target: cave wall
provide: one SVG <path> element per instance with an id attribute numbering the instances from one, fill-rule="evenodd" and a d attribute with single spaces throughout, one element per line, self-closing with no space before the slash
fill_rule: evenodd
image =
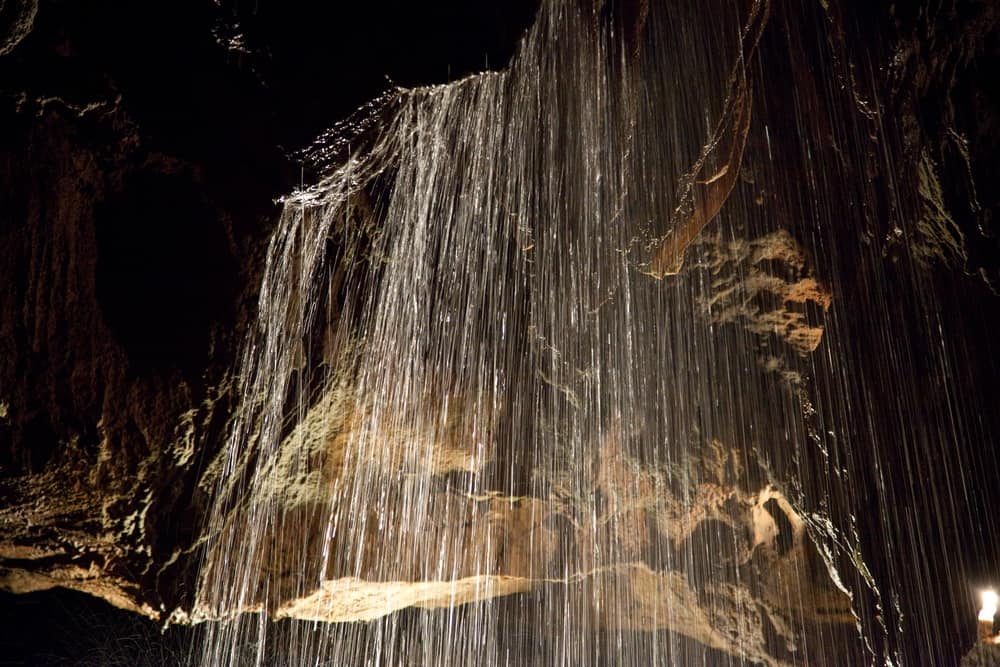
<path id="1" fill-rule="evenodd" d="M 386 88 L 386 77 L 405 85 L 445 81 L 485 67 L 502 67 L 533 11 L 532 2 L 469 9 L 463 2 L 409 10 L 370 2 L 363 8 L 317 8 L 308 3 L 146 3 L 129 10 L 107 2 L 86 4 L 22 0 L 0 6 L 0 296 L 0 587 L 15 593 L 66 585 L 160 620 L 189 603 L 194 550 L 207 488 L 202 473 L 220 448 L 231 403 L 229 374 L 251 317 L 267 237 L 279 211 L 273 200 L 310 176 L 294 155 L 326 127 Z M 983 366 L 969 375 L 970 391 L 987 408 L 1000 400 L 999 370 L 987 352 L 998 317 L 994 291 L 1000 288 L 1000 256 L 995 232 L 1000 204 L 997 188 L 1000 87 L 994 74 L 1000 55 L 1000 16 L 991 2 L 839 3 L 778 1 L 761 51 L 789 49 L 802 68 L 765 87 L 766 102 L 779 109 L 793 89 L 824 115 L 822 86 L 840 89 L 845 113 L 882 112 L 878 125 L 897 134 L 899 174 L 865 170 L 878 160 L 852 162 L 853 179 L 892 180 L 913 191 L 919 207 L 871 211 L 870 241 L 883 247 L 887 264 L 898 254 L 897 226 L 912 230 L 922 264 L 946 299 L 949 334 L 964 341 L 965 364 Z M 826 48 L 840 58 L 824 69 L 816 45 L 794 41 L 803 21 L 820 22 L 829 38 Z M 865 285 L 847 283 L 834 298 L 860 301 Z M 997 411 L 985 411 L 983 434 L 1000 434 Z M 975 522 L 960 523 L 956 540 L 975 533 Z M 822 148 L 824 159 L 839 160 L 833 140 Z M 979 487 L 988 483 L 989 465 L 972 477 Z M 981 488 L 976 499 L 988 505 L 997 498 Z M 975 450 L 966 460 L 990 460 Z"/>
<path id="2" fill-rule="evenodd" d="M 275 200 L 307 176 L 294 154 L 329 124 L 385 89 L 389 76 L 408 84 L 442 81 L 492 62 L 501 67 L 533 10 L 530 3 L 478 10 L 456 5 L 402 10 L 388 20 L 375 5 L 363 8 L 318 8 L 307 2 L 247 8 L 238 3 L 144 3 L 140 6 L 24 0 L 0 6 L 0 253 L 5 288 L 0 296 L 0 574 L 3 589 L 20 592 L 66 585 L 158 619 L 188 598 L 190 549 L 198 534 L 206 484 L 200 474 L 222 444 L 230 402 L 228 378 L 252 314 L 267 237 L 279 210 Z M 430 26 L 444 23 L 459 37 L 452 43 L 430 42 Z M 330 32 L 378 22 L 377 37 L 355 30 L 345 39 L 329 40 Z"/>

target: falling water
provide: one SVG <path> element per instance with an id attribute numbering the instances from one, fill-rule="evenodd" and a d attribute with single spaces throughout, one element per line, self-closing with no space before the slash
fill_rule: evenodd
<path id="1" fill-rule="evenodd" d="M 803 40 L 765 0 L 712 4 L 683 0 L 611 13 L 568 0 L 546 0 L 508 69 L 434 87 L 392 90 L 322 137 L 308 158 L 324 177 L 288 196 L 268 252 L 257 325 L 247 341 L 239 379 L 242 399 L 223 459 L 206 537 L 194 618 L 202 621 L 202 664 L 565 664 L 894 664 L 935 659 L 950 650 L 936 635 L 962 628 L 930 628 L 904 599 L 933 599 L 947 589 L 932 582 L 948 550 L 923 541 L 909 514 L 928 502 L 952 502 L 937 515 L 959 512 L 958 460 L 942 461 L 957 493 L 896 507 L 921 473 L 893 474 L 886 465 L 915 466 L 977 433 L 959 394 L 945 386 L 940 405 L 898 385 L 918 377 L 915 366 L 947 379 L 960 351 L 945 345 L 935 295 L 903 239 L 890 266 L 866 234 L 870 217 L 903 217 L 916 195 L 892 180 L 892 131 L 853 88 L 843 115 L 836 107 L 845 54 L 826 44 L 819 73 L 796 61 Z M 822 35 L 829 17 L 811 5 L 802 24 Z M 841 164 L 825 164 L 827 139 L 842 147 Z M 882 328 L 865 338 L 856 318 Z M 793 108 L 769 109 L 774 99 L 790 100 Z M 929 359 L 911 358 L 928 341 Z"/>

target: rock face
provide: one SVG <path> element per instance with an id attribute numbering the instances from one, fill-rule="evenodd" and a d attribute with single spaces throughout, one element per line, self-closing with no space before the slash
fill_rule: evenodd
<path id="1" fill-rule="evenodd" d="M 276 24 L 234 7 L 148 5 L 138 15 L 101 2 L 82 13 L 54 5 L 38 15 L 36 2 L 17 0 L 0 4 L 0 251 L 4 288 L 0 303 L 0 586 L 15 593 L 64 586 L 101 596 L 116 605 L 162 620 L 176 607 L 189 604 L 191 549 L 200 531 L 205 489 L 199 486 L 201 471 L 222 443 L 231 406 L 227 379 L 252 309 L 266 237 L 277 211 L 274 201 L 302 175 L 278 144 L 308 141 L 336 116 L 348 112 L 384 87 L 382 66 L 356 70 L 349 95 L 316 94 L 319 116 L 309 121 L 271 90 L 295 88 L 302 58 L 336 63 L 338 55 L 321 46 L 299 47 L 296 23 L 358 22 L 366 17 L 344 12 L 321 18 L 299 8 Z M 528 20 L 527 6 L 515 6 L 491 30 L 501 31 Z M 484 28 L 480 32 L 500 62 L 512 46 Z M 278 45 L 280 62 L 268 62 L 265 45 Z M 466 11 L 463 19 L 484 21 Z"/>
<path id="2" fill-rule="evenodd" d="M 380 92 L 386 66 L 355 38 L 342 52 L 328 42 L 330 26 L 391 24 L 381 48 L 404 35 L 419 52 L 421 31 L 445 16 L 379 16 L 380 7 L 318 16 L 303 8 L 248 11 L 234 4 L 155 7 L 148 18 L 102 3 L 87 11 L 26 0 L 0 2 L 0 349 L 0 587 L 18 594 L 60 586 L 85 592 L 158 621 L 211 618 L 233 611 L 192 607 L 198 540 L 234 398 L 230 373 L 253 310 L 266 239 L 278 212 L 273 202 L 304 176 L 285 151 L 302 147 L 328 124 Z M 269 610 L 273 616 L 338 621 L 371 619 L 404 607 L 431 607 L 558 587 L 570 592 L 598 586 L 627 597 L 633 629 L 669 629 L 710 646 L 772 664 L 793 661 L 797 640 L 855 622 L 850 602 L 789 491 L 733 470 L 726 443 L 701 442 L 700 477 L 681 482 L 664 470 L 626 459 L 609 433 L 591 481 L 603 500 L 620 554 L 612 562 L 590 562 L 577 555 L 595 538 L 572 520 L 578 509 L 558 489 L 539 497 L 467 496 L 442 488 L 436 504 L 464 515 L 469 525 L 442 521 L 439 534 L 394 537 L 423 543 L 480 545 L 501 538 L 489 579 L 468 568 L 452 579 L 365 580 L 324 571 L 315 591 L 284 591 Z M 829 49 L 845 59 L 817 80 L 806 64 L 819 59 L 813 45 L 797 43 L 800 68 L 790 72 L 799 104 L 818 113 L 809 120 L 830 130 L 815 159 L 847 164 L 859 181 L 898 180 L 918 195 L 914 211 L 886 202 L 860 244 L 875 245 L 891 264 L 905 243 L 927 271 L 964 290 L 953 317 L 997 309 L 986 293 L 1000 284 L 996 228 L 1000 197 L 992 183 L 998 168 L 998 9 L 987 1 L 874 6 L 812 2 L 806 14 L 828 22 Z M 831 264 L 850 264 L 859 254 L 832 258 L 783 231 L 755 238 L 707 228 L 694 248 L 691 270 L 706 272 L 714 294 L 704 306 L 706 320 L 753 334 L 764 369 L 781 374 L 799 396 L 808 380 L 796 360 L 822 351 L 823 317 L 837 300 L 854 305 L 871 287 Z M 525 2 L 495 22 L 487 10 L 448 20 L 495 27 L 464 35 L 465 54 L 432 51 L 423 69 L 394 57 L 393 74 L 405 84 L 439 80 L 479 68 L 479 41 L 490 43 L 490 65 L 501 66 L 533 8 Z M 897 120 L 905 174 L 885 174 L 844 156 L 819 84 L 842 89 L 846 105 L 875 119 L 875 108 Z M 696 591 L 683 576 L 679 561 L 647 553 L 643 532 L 667 536 L 678 552 L 712 549 L 721 531 L 739 545 L 726 557 L 757 572 L 755 579 Z M 352 415 L 329 409 L 330 394 L 313 406 L 313 419 L 337 418 L 317 431 L 333 435 L 316 443 L 322 475 L 300 480 L 280 461 L 274 483 L 302 489 L 301 502 L 288 510 L 315 517 L 325 498 L 315 490 L 347 473 L 337 448 L 352 428 Z M 781 154 L 781 129 L 772 127 L 774 146 L 751 133 L 738 193 L 784 221 L 805 219 L 795 196 L 761 179 L 753 155 L 777 155 L 794 169 L 799 157 Z M 475 458 L 451 442 L 432 464 L 441 478 L 467 469 Z M 792 10 L 780 10 L 759 47 L 765 62 L 776 50 L 773 34 L 796 34 Z M 789 101 L 776 83 L 754 98 L 778 108 Z M 1000 393 L 988 376 L 973 383 L 986 405 Z M 868 66 L 849 62 L 850 49 L 872 43 Z M 968 348 L 988 350 L 991 341 L 969 326 Z M 530 562 L 551 562 L 551 572 L 534 572 Z M 316 90 L 316 105 L 299 103 Z M 804 582 L 791 596 L 789 581 Z"/>
<path id="3" fill-rule="evenodd" d="M 593 497 L 580 498 L 569 483 L 554 482 L 548 497 L 506 496 L 496 491 L 475 495 L 450 486 L 447 476 L 480 460 L 468 440 L 442 443 L 428 484 L 427 517 L 415 529 L 405 506 L 412 501 L 405 492 L 388 493 L 362 522 L 365 533 L 349 532 L 336 539 L 331 551 L 350 555 L 346 562 L 333 555 L 322 565 L 312 556 L 331 522 L 330 509 L 343 502 L 337 491 L 359 477 L 377 488 L 389 488 L 413 439 L 407 434 L 385 445 L 378 459 L 360 459 L 346 451 L 355 420 L 338 406 L 351 403 L 337 390 L 318 402 L 282 445 L 265 485 L 275 496 L 256 501 L 283 506 L 282 525 L 261 549 L 260 565 L 242 585 L 249 591 L 241 608 L 196 606 L 191 613 L 194 621 L 218 620 L 249 611 L 266 610 L 273 617 L 337 622 L 370 621 L 409 607 L 433 609 L 530 592 L 567 596 L 594 618 L 594 627 L 610 631 L 675 632 L 715 649 L 770 665 L 797 664 L 803 659 L 802 642 L 840 632 L 848 642 L 858 620 L 831 557 L 818 546 L 808 523 L 781 492 L 766 482 L 764 469 L 744 470 L 744 456 L 714 441 L 692 449 L 687 467 L 671 469 L 633 460 L 622 450 L 619 433 L 611 433 L 588 466 Z M 233 563 L 210 559 L 201 584 L 207 589 L 233 586 Z M 251 544 L 240 532 L 257 530 L 256 522 L 229 521 L 224 544 Z M 305 459 L 312 462 L 308 477 L 297 473 Z M 411 556 L 396 560 L 383 557 L 393 551 Z M 303 592 L 303 580 L 320 582 Z M 602 509 L 590 520 L 594 505 Z"/>
<path id="4" fill-rule="evenodd" d="M 903 113 L 901 126 L 911 162 L 916 165 L 921 207 L 916 225 L 919 238 L 917 249 L 923 260 L 961 268 L 985 281 L 993 292 L 998 291 L 996 270 L 998 202 L 994 190 L 988 184 L 997 167 L 996 109 L 998 92 L 995 83 L 985 80 L 982 68 L 996 66 L 998 8 L 991 2 L 952 2 L 937 8 L 900 7 L 894 15 L 900 38 L 888 77 L 895 103 Z"/>
<path id="5" fill-rule="evenodd" d="M 724 241 L 720 235 L 712 237 L 705 235 L 706 256 L 696 268 L 708 271 L 712 281 L 711 295 L 705 300 L 704 309 L 710 319 L 721 325 L 734 323 L 763 338 L 773 335 L 799 355 L 808 355 L 816 350 L 822 339 L 823 327 L 809 320 L 805 307 L 810 306 L 822 313 L 829 309 L 833 294 L 813 276 L 806 253 L 799 243 L 784 229 L 759 238 Z"/>
<path id="6" fill-rule="evenodd" d="M 152 615 L 160 612 L 147 601 L 159 597 L 161 567 L 167 569 L 195 525 L 184 525 L 176 504 L 190 502 L 190 473 L 197 463 L 194 453 L 219 435 L 222 422 L 212 424 L 227 356 L 212 352 L 212 341 L 227 345 L 223 326 L 236 315 L 239 268 L 227 218 L 215 210 L 190 164 L 141 151 L 137 131 L 119 99 L 77 106 L 57 98 L 22 99 L 5 108 L 10 151 L 4 155 L 3 190 L 9 197 L 1 234 L 8 288 L 3 294 L 3 428 L 4 558 L 9 588 L 20 592 L 61 584 L 96 593 Z M 205 253 L 187 251 L 187 237 L 196 229 L 205 237 Z M 208 297 L 199 285 L 204 281 L 219 282 L 220 293 Z M 151 227 L 138 232 L 137 220 Z"/>
<path id="7" fill-rule="evenodd" d="M 7 54 L 17 46 L 32 29 L 38 9 L 37 0 L 9 0 L 0 7 L 0 56 Z"/>
<path id="8" fill-rule="evenodd" d="M 994 644 L 982 643 L 978 643 L 971 651 L 964 656 L 959 667 L 989 667 L 1000 664 L 1000 646 Z"/>

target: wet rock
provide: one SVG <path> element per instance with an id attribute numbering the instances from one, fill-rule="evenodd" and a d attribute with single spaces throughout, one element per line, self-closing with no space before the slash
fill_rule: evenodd
<path id="1" fill-rule="evenodd" d="M 786 230 L 780 230 L 758 238 L 724 240 L 719 233 L 702 242 L 704 253 L 696 268 L 709 272 L 710 290 L 704 300 L 703 307 L 709 320 L 721 324 L 733 323 L 762 338 L 774 337 L 800 355 L 806 355 L 816 350 L 822 340 L 823 330 L 821 316 L 830 307 L 833 295 L 815 276 L 804 249 Z"/>
<path id="2" fill-rule="evenodd" d="M 228 548 L 210 550 L 201 585 L 207 591 L 244 587 L 241 601 L 210 599 L 190 612 L 194 622 L 225 618 L 265 609 L 272 617 L 335 622 L 368 621 L 411 607 L 430 609 L 492 600 L 507 595 L 546 591 L 545 595 L 565 595 L 594 615 L 598 628 L 644 632 L 669 630 L 718 650 L 775 665 L 800 663 L 806 638 L 826 628 L 839 628 L 848 642 L 857 619 L 833 565 L 814 544 L 810 526 L 776 487 L 748 488 L 744 459 L 718 442 L 706 443 L 681 471 L 631 460 L 620 448 L 621 433 L 610 433 L 586 472 L 567 469 L 565 485 L 557 477 L 547 497 L 509 497 L 497 492 L 468 494 L 449 487 L 447 466 L 420 474 L 412 495 L 392 450 L 406 450 L 407 439 L 386 443 L 387 456 L 373 461 L 344 451 L 353 427 L 348 414 L 330 407 L 343 404 L 341 390 L 317 404 L 285 441 L 270 474 L 264 506 L 284 505 L 283 529 L 248 537 L 259 525 L 246 510 L 225 520 L 223 545 L 263 544 L 254 560 L 260 569 L 233 574 L 222 559 Z M 351 488 L 350 479 L 373 478 L 373 488 L 393 489 L 368 516 L 340 515 L 337 508 L 350 502 L 341 492 Z M 598 507 L 569 490 L 581 475 L 590 475 Z M 290 462 L 305 452 L 312 460 L 310 470 L 321 472 L 303 477 Z M 329 535 L 327 564 L 316 563 L 324 531 Z M 418 517 L 406 509 L 416 501 L 427 505 Z M 411 555 L 404 559 L 384 559 L 389 551 Z M 655 557 L 665 540 L 672 553 Z M 303 580 L 319 583 L 303 591 Z M 251 577 L 239 585 L 234 575 Z M 444 452 L 455 446 L 442 441 Z"/>
<path id="3" fill-rule="evenodd" d="M 0 278 L 5 286 L 0 295 L 0 588 L 21 592 L 64 586 L 102 597 L 114 604 L 161 620 L 189 605 L 203 512 L 219 467 L 211 465 L 222 444 L 232 406 L 228 377 L 252 313 L 267 236 L 277 212 L 274 199 L 292 189 L 304 173 L 285 153 L 307 144 L 321 130 L 386 87 L 383 62 L 360 59 L 331 75 L 329 63 L 345 62 L 345 40 L 302 39 L 301 30 L 370 21 L 380 9 L 290 7 L 278 14 L 219 3 L 147 3 L 135 9 L 101 1 L 82 8 L 56 3 L 38 12 L 35 0 L 0 1 Z M 502 66 L 534 4 L 521 3 L 499 18 L 466 8 L 464 17 L 478 19 L 482 32 L 466 34 L 478 50 L 487 31 L 494 66 Z M 406 67 L 414 82 L 445 80 L 480 66 L 480 51 L 453 71 L 406 56 Z M 301 105 L 299 97 L 306 87 L 314 91 L 315 104 Z"/>
<path id="4" fill-rule="evenodd" d="M 330 64 L 366 51 L 352 41 L 351 50 L 329 52 L 329 25 L 270 7 L 258 14 L 229 6 L 230 16 L 184 10 L 159 34 L 133 12 L 117 18 L 103 4 L 96 18 L 37 14 L 31 0 L 6 0 L 0 5 L 0 588 L 20 593 L 62 585 L 107 599 L 117 606 L 165 621 L 237 613 L 235 609 L 192 609 L 193 572 L 204 509 L 221 469 L 216 457 L 225 433 L 233 400 L 227 375 L 250 317 L 264 245 L 275 214 L 271 199 L 288 191 L 302 177 L 277 146 L 303 146 L 337 115 L 347 112 L 383 88 L 383 71 L 365 80 L 348 78 L 345 97 L 303 105 L 302 96 L 330 90 Z M 601 501 L 602 534 L 581 526 L 579 500 L 556 485 L 550 496 L 510 498 L 494 492 L 472 498 L 444 485 L 449 474 L 472 473 L 477 458 L 463 440 L 462 410 L 456 407 L 445 438 L 428 444 L 438 508 L 450 507 L 469 523 L 440 518 L 424 534 L 405 537 L 415 544 L 468 545 L 496 574 L 477 574 L 473 562 L 450 550 L 456 578 L 422 578 L 416 562 L 404 563 L 398 580 L 356 577 L 352 571 L 325 572 L 315 590 L 295 591 L 287 575 L 281 599 L 269 611 L 276 618 L 370 619 L 405 607 L 433 607 L 556 587 L 584 596 L 588 586 L 633 612 L 627 617 L 632 629 L 666 627 L 708 645 L 766 661 L 793 661 L 814 627 L 849 627 L 854 623 L 850 602 L 815 539 L 815 528 L 776 486 L 747 483 L 721 443 L 705 443 L 695 480 L 623 456 L 622 447 L 609 437 L 589 480 Z M 859 241 L 883 244 L 891 257 L 893 246 L 908 238 L 918 257 L 943 270 L 968 270 L 996 288 L 998 189 L 990 187 L 997 171 L 996 9 L 989 2 L 944 3 L 940 15 L 895 2 L 891 69 L 872 68 L 872 86 L 832 74 L 824 84 L 849 90 L 860 113 L 871 113 L 873 88 L 887 88 L 915 170 L 902 176 L 919 194 L 920 209 L 881 217 L 900 226 L 874 229 Z M 724 240 L 720 234 L 703 243 L 700 266 L 713 278 L 704 316 L 717 324 L 742 328 L 768 344 L 761 363 L 798 386 L 798 367 L 784 353 L 803 358 L 822 346 L 824 318 L 834 295 L 792 232 Z M 345 458 L 347 435 L 364 419 L 347 409 L 350 395 L 327 394 L 310 414 L 302 435 L 315 438 L 307 448 L 281 451 L 271 484 L 293 518 L 317 527 L 326 515 L 320 488 L 350 474 L 358 462 Z M 726 555 L 716 590 L 696 590 L 679 572 L 697 551 L 720 550 Z M 380 474 L 395 474 L 405 466 L 397 448 L 363 463 Z M 434 76 L 402 68 L 411 83 L 446 79 L 447 57 L 434 64 Z M 596 540 L 616 545 L 605 561 L 583 555 Z M 837 165 L 839 146 L 816 158 Z M 626 12 L 641 16 L 645 3 L 623 3 Z M 886 176 L 864 171 L 853 175 L 856 183 Z M 367 56 L 349 58 L 354 73 L 367 65 Z M 619 616 L 602 616 L 604 626 L 624 623 Z M 811 110 L 807 87 L 793 86 Z M 528 571 L 544 555 L 545 573 Z M 485 537 L 503 535 L 502 549 Z"/>
<path id="5" fill-rule="evenodd" d="M 20 42 L 29 34 L 33 27 L 38 8 L 38 0 L 5 0 L 0 6 L 0 57 L 6 55 L 15 49 Z"/>
<path id="6" fill-rule="evenodd" d="M 993 667 L 1000 664 L 1000 645 L 984 643 L 979 643 L 963 657 L 960 666 L 963 667 Z"/>

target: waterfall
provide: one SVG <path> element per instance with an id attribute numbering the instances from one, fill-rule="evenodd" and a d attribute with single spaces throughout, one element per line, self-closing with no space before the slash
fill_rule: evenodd
<path id="1" fill-rule="evenodd" d="M 213 474 L 218 483 L 206 530 L 194 617 L 203 623 L 196 659 L 203 664 L 396 665 L 895 664 L 939 649 L 907 649 L 901 599 L 909 590 L 898 555 L 911 548 L 886 506 L 894 439 L 916 443 L 910 453 L 941 452 L 965 427 L 963 413 L 949 404 L 928 408 L 916 392 L 898 392 L 897 415 L 914 417 L 908 424 L 874 415 L 879 388 L 912 377 L 912 336 L 934 340 L 936 303 L 918 268 L 904 272 L 913 326 L 859 351 L 852 317 L 863 312 L 891 332 L 897 315 L 876 286 L 899 280 L 864 242 L 863 217 L 881 205 L 898 216 L 914 195 L 892 181 L 880 191 L 862 176 L 836 180 L 808 116 L 822 91 L 803 89 L 792 121 L 767 116 L 767 90 L 804 71 L 757 52 L 772 7 L 764 0 L 706 5 L 698 1 L 620 4 L 622 12 L 571 0 L 546 0 L 508 69 L 439 86 L 391 90 L 317 141 L 308 158 L 323 177 L 287 196 L 268 251 L 256 327 L 248 336 L 238 378 L 241 400 L 227 447 Z M 891 167 L 892 128 L 854 111 L 825 128 L 849 156 Z M 885 355 L 870 377 L 858 375 L 862 357 Z M 872 156 L 866 133 L 873 126 L 886 153 Z M 800 129 L 794 138 L 772 136 L 779 122 Z M 843 225 L 857 227 L 854 246 L 845 247 Z M 849 265 L 864 273 L 860 283 L 844 272 Z M 949 364 L 947 349 L 927 362 Z M 904 243 L 900 262 L 915 263 Z"/>

